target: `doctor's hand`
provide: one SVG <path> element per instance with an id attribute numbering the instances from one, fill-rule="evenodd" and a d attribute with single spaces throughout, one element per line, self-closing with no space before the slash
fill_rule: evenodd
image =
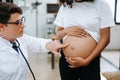
<path id="1" fill-rule="evenodd" d="M 79 37 L 86 37 L 88 34 L 84 29 L 79 27 L 80 26 L 71 26 L 69 27 L 64 29 L 64 31 L 65 31 L 67 35 Z"/>
<path id="2" fill-rule="evenodd" d="M 65 57 L 67 62 L 70 64 L 69 67 L 74 68 L 82 67 L 83 66 L 87 66 L 89 63 L 87 60 L 81 57 Z"/>
<path id="3" fill-rule="evenodd" d="M 60 55 L 59 51 L 62 47 L 63 48 L 67 47 L 69 44 L 61 44 L 59 40 L 55 40 L 52 42 L 48 42 L 46 46 L 48 50 L 50 50 L 52 53 L 61 57 L 61 53 Z"/>

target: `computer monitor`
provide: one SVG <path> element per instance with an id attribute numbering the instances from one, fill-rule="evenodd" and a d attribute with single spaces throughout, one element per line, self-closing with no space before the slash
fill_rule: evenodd
<path id="1" fill-rule="evenodd" d="M 60 5 L 58 4 L 47 4 L 47 13 L 57 13 L 59 9 Z"/>

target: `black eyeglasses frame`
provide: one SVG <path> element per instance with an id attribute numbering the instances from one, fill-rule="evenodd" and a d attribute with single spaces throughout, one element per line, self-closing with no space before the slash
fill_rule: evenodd
<path id="1" fill-rule="evenodd" d="M 4 22 L 4 24 L 10 24 L 21 25 L 23 23 L 25 23 L 26 19 L 23 15 L 22 18 L 14 22 Z"/>

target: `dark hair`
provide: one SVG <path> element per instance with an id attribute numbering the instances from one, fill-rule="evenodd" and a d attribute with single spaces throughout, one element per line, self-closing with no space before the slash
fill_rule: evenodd
<path id="1" fill-rule="evenodd" d="M 11 15 L 12 14 L 17 13 L 22 14 L 22 9 L 16 5 L 12 3 L 2 2 L 0 2 L 0 23 L 4 23 L 3 24 L 9 20 Z"/>
<path id="2" fill-rule="evenodd" d="M 67 5 L 70 6 L 71 9 L 72 7 L 73 0 L 59 0 L 60 3 L 64 4 L 65 7 Z M 82 0 L 80 1 L 79 2 L 93 2 L 95 0 Z M 75 0 L 77 3 L 78 1 Z"/>

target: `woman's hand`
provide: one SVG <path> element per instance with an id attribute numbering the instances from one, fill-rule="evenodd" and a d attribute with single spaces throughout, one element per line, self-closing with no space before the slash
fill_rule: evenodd
<path id="1" fill-rule="evenodd" d="M 67 35 L 79 37 L 86 37 L 88 34 L 85 30 L 77 26 L 73 26 L 71 27 L 65 28 L 64 31 Z"/>
<path id="2" fill-rule="evenodd" d="M 70 64 L 69 67 L 74 68 L 83 67 L 81 66 L 86 66 L 90 63 L 85 59 L 84 59 L 81 57 L 65 57 L 67 62 Z"/>

